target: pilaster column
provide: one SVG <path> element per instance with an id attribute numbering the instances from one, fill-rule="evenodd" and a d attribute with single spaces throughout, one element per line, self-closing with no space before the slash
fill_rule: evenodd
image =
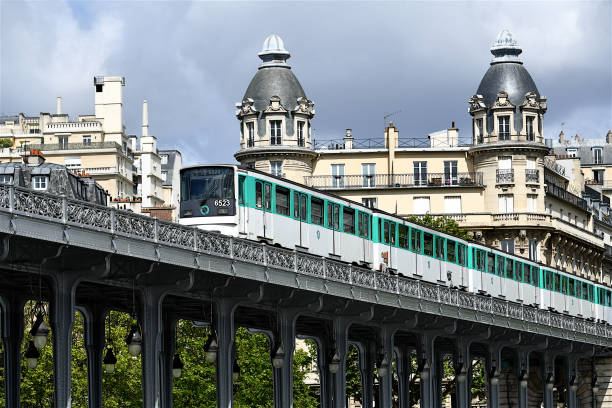
<path id="1" fill-rule="evenodd" d="M 470 382 L 469 377 L 471 373 L 471 361 L 470 348 L 471 342 L 466 337 L 460 336 L 457 340 L 457 346 L 454 358 L 455 371 L 456 377 L 456 402 L 458 407 L 468 407 L 470 402 L 469 396 L 470 392 Z"/>
<path id="2" fill-rule="evenodd" d="M 217 406 L 220 408 L 231 408 L 233 405 L 233 351 L 235 335 L 234 318 L 234 314 L 236 303 L 232 300 L 220 298 L 217 302 L 215 326 L 218 338 L 218 344 L 216 382 Z"/>
<path id="3" fill-rule="evenodd" d="M 348 329 L 350 325 L 349 321 L 345 318 L 337 318 L 333 320 L 334 343 L 335 351 L 332 353 L 337 353 L 337 357 L 339 358 L 339 370 L 335 373 L 330 373 L 333 386 L 332 401 L 332 407 L 337 408 L 346 408 L 346 360 L 348 348 Z"/>
<path id="4" fill-rule="evenodd" d="M 495 408 L 499 407 L 499 378 L 501 370 L 501 354 L 502 346 L 498 344 L 492 344 L 488 350 L 487 357 L 485 362 L 487 374 L 487 406 L 490 408 Z"/>
<path id="5" fill-rule="evenodd" d="M 88 404 L 89 408 L 102 408 L 102 378 L 103 372 L 102 355 L 104 351 L 105 342 L 105 323 L 106 309 L 98 305 L 90 305 L 80 310 L 84 318 L 84 339 L 87 356 L 88 394 Z"/>
<path id="6" fill-rule="evenodd" d="M 144 407 L 149 408 L 159 407 L 161 404 L 162 372 L 161 367 L 162 363 L 161 354 L 161 339 L 163 323 L 162 322 L 162 303 L 168 288 L 156 287 L 146 287 L 141 291 L 143 304 L 142 313 L 142 375 L 143 403 Z"/>
<path id="7" fill-rule="evenodd" d="M 410 403 L 410 384 L 411 366 L 410 349 L 405 345 L 401 345 L 399 349 L 399 355 L 397 361 L 398 387 L 399 408 L 411 408 Z"/>
<path id="8" fill-rule="evenodd" d="M 437 335 L 433 333 L 424 333 L 419 336 L 419 343 L 417 348 L 418 364 L 418 369 L 420 373 L 420 389 L 421 393 L 420 404 L 421 408 L 429 408 L 433 407 L 436 400 L 435 394 L 440 391 L 436 389 L 435 378 L 436 380 L 436 363 L 434 343 Z"/>
<path id="9" fill-rule="evenodd" d="M 271 355 L 273 359 L 277 350 L 282 347 L 284 352 L 283 363 L 280 368 L 273 368 L 274 378 L 274 399 L 276 408 L 293 408 L 293 358 L 295 347 L 295 324 L 297 316 L 296 311 L 284 308 L 280 308 L 278 315 L 278 332 L 276 336 L 277 340 L 273 346 Z"/>
<path id="10" fill-rule="evenodd" d="M 393 356 L 394 351 L 393 344 L 394 333 L 393 329 L 385 325 L 381 329 L 381 337 L 383 356 L 382 355 L 383 360 L 386 359 L 387 367 L 387 372 L 385 376 L 379 378 L 380 384 L 380 405 L 383 407 L 392 407 L 392 378 L 393 374 L 392 370 Z"/>
<path id="11" fill-rule="evenodd" d="M 162 383 L 162 408 L 172 408 L 173 404 L 173 383 L 174 379 L 173 374 L 173 368 L 172 368 L 174 356 L 176 352 L 176 330 L 177 320 L 174 315 L 167 313 L 163 313 L 163 325 L 162 334 L 163 342 L 161 355 L 162 367 L 162 373 L 161 377 Z"/>
<path id="12" fill-rule="evenodd" d="M 12 295 L 0 299 L 2 306 L 2 320 L 3 324 L 1 326 L 4 351 L 3 355 L 4 363 L 5 408 L 18 408 L 20 405 L 20 373 L 21 349 L 23 339 L 24 325 L 24 312 L 25 300 Z"/>
<path id="13" fill-rule="evenodd" d="M 333 345 L 330 345 L 326 339 L 318 339 L 317 344 L 317 368 L 319 373 L 320 397 L 320 408 L 331 408 L 331 400 L 330 398 L 332 390 L 331 383 L 331 379 L 328 366 L 330 353 L 333 353 Z"/>
<path id="14" fill-rule="evenodd" d="M 517 352 L 517 363 L 516 374 L 517 378 L 518 390 L 518 398 L 519 408 L 528 408 L 528 389 L 529 367 L 529 350 L 523 350 L 519 349 Z"/>
<path id="15" fill-rule="evenodd" d="M 366 340 L 358 345 L 359 353 L 359 364 L 362 388 L 362 408 L 372 408 L 374 405 L 374 393 L 373 395 L 374 380 L 375 345 L 373 341 Z"/>
<path id="16" fill-rule="evenodd" d="M 578 384 L 578 357 L 573 356 L 569 356 L 566 360 L 566 365 L 565 369 L 567 389 L 566 394 L 567 408 L 578 408 L 577 397 L 576 392 Z"/>
<path id="17" fill-rule="evenodd" d="M 553 387 L 554 389 L 555 357 L 550 353 L 544 353 L 543 356 L 542 379 L 543 381 L 543 408 L 553 408 Z"/>

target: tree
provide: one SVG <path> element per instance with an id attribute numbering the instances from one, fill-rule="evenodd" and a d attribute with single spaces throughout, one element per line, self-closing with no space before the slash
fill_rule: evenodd
<path id="1" fill-rule="evenodd" d="M 449 217 L 445 216 L 438 216 L 434 217 L 428 213 L 421 217 L 411 216 L 407 217 L 407 221 L 409 221 L 418 224 L 444 232 L 458 237 L 464 239 L 470 239 L 470 237 L 465 230 L 461 229 L 458 223 L 453 219 Z"/>
<path id="2" fill-rule="evenodd" d="M 10 138 L 0 138 L 0 148 L 9 148 L 13 146 L 13 140 Z"/>

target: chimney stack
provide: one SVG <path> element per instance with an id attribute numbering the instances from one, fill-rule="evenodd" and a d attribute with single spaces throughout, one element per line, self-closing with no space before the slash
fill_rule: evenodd
<path id="1" fill-rule="evenodd" d="M 606 143 L 612 143 L 612 130 L 608 130 L 607 134 L 606 135 Z"/>
<path id="2" fill-rule="evenodd" d="M 56 108 L 56 113 L 57 115 L 61 115 L 62 113 L 62 97 L 60 96 L 57 97 Z"/>
<path id="3" fill-rule="evenodd" d="M 559 135 L 559 143 L 561 144 L 565 144 L 565 139 L 563 130 L 562 130 Z"/>
<path id="4" fill-rule="evenodd" d="M 353 142 L 352 129 L 348 128 L 347 128 L 345 134 L 345 136 L 343 140 L 345 149 L 352 149 L 353 147 Z"/>
<path id="5" fill-rule="evenodd" d="M 148 104 L 146 100 L 143 101 L 142 116 L 142 136 L 148 136 L 148 129 L 149 125 L 148 114 Z"/>

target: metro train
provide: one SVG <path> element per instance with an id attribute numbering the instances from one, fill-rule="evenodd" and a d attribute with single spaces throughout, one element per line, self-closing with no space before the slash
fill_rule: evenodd
<path id="1" fill-rule="evenodd" d="M 612 289 L 593 282 L 476 242 L 470 241 L 411 222 L 380 210 L 258 171 L 233 165 L 200 165 L 181 169 L 181 182 L 180 223 L 292 249 L 300 249 L 310 253 L 434 283 L 458 287 L 466 291 L 483 293 L 491 296 L 612 324 Z"/>

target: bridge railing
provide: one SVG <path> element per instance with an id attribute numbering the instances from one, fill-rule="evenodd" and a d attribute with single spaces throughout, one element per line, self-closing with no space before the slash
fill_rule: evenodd
<path id="1" fill-rule="evenodd" d="M 450 305 L 462 310 L 474 311 L 490 315 L 518 320 L 526 324 L 536 324 L 557 328 L 564 332 L 580 333 L 603 338 L 607 342 L 612 336 L 612 326 L 581 318 L 569 316 L 523 304 L 464 291 L 456 288 L 390 274 L 294 250 L 275 247 L 267 244 L 229 236 L 175 223 L 168 222 L 131 212 L 71 199 L 63 196 L 39 192 L 12 186 L 0 185 L 0 211 L 44 219 L 54 222 L 163 244 L 252 264 L 256 264 L 275 269 L 290 271 L 296 273 L 296 284 L 306 286 L 305 277 L 316 277 L 328 282 L 337 282 L 360 288 L 415 298 L 438 305 Z"/>

